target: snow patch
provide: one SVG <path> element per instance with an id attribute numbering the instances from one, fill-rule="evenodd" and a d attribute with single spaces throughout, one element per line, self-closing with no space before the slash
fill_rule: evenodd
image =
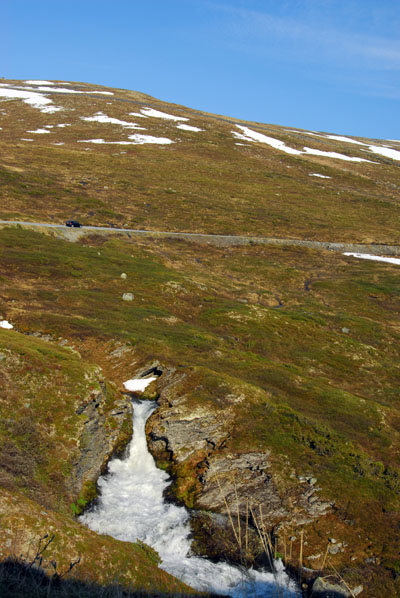
<path id="1" fill-rule="evenodd" d="M 238 139 L 248 141 L 256 141 L 267 144 L 275 148 L 290 154 L 296 155 L 300 155 L 304 152 L 288 147 L 284 142 L 252 130 L 247 127 L 239 125 L 235 125 L 244 132 L 241 134 L 235 131 L 232 131 L 233 135 Z"/>
<path id="2" fill-rule="evenodd" d="M 197 132 L 203 131 L 205 130 L 194 126 L 193 126 L 185 124 L 181 124 L 177 125 L 177 128 L 183 130 Z"/>
<path id="3" fill-rule="evenodd" d="M 135 134 L 128 137 L 131 141 L 106 141 L 102 139 L 78 140 L 79 143 L 107 144 L 132 145 L 144 144 L 148 143 L 157 144 L 170 144 L 175 142 L 167 138 L 148 136 L 150 135 Z"/>
<path id="4" fill-rule="evenodd" d="M 25 83 L 31 85 L 54 85 L 54 83 L 50 81 L 42 80 L 25 80 Z"/>
<path id="5" fill-rule="evenodd" d="M 105 95 L 114 95 L 113 92 L 103 91 L 97 90 L 83 91 L 71 89 L 59 88 L 43 86 L 39 86 L 37 89 L 40 91 L 47 92 L 52 92 L 72 94 L 91 94 L 93 93 Z"/>
<path id="6" fill-rule="evenodd" d="M 398 265 L 400 265 L 400 258 L 389 257 L 379 256 L 368 254 L 360 253 L 346 252 L 342 254 L 346 256 L 351 256 L 362 259 L 365 259 L 390 263 Z"/>
<path id="7" fill-rule="evenodd" d="M 13 325 L 6 320 L 2 320 L 1 322 L 0 320 L 0 328 L 7 329 L 13 329 Z"/>
<path id="8" fill-rule="evenodd" d="M 309 173 L 309 176 L 312 176 L 326 179 L 330 179 L 333 178 L 329 176 L 316 173 Z"/>
<path id="9" fill-rule="evenodd" d="M 24 138 L 19 139 L 22 141 L 32 142 L 33 140 L 34 139 Z"/>
<path id="10" fill-rule="evenodd" d="M 55 113 L 63 109 L 52 105 L 52 100 L 48 98 L 41 94 L 35 92 L 25 91 L 17 89 L 10 89 L 4 88 L 4 84 L 0 84 L 0 97 L 3 97 L 7 99 L 21 99 L 27 104 L 39 109 L 42 113 Z"/>
<path id="11" fill-rule="evenodd" d="M 150 108 L 145 107 L 139 111 L 144 115 L 150 117 L 160 118 L 169 120 L 178 121 L 188 121 L 189 119 L 184 117 L 180 117 L 176 116 L 160 111 Z"/>
<path id="12" fill-rule="evenodd" d="M 284 142 L 252 130 L 247 127 L 239 125 L 235 125 L 244 132 L 240 133 L 233 131 L 232 132 L 235 138 L 247 141 L 256 141 L 267 144 L 286 153 L 294 155 L 301 155 L 308 154 L 338 159 L 355 162 L 370 162 L 372 161 L 356 157 L 351 157 L 335 152 L 330 152 L 304 147 L 302 151 L 287 146 Z"/>
<path id="13" fill-rule="evenodd" d="M 129 139 L 133 140 L 135 144 L 144 144 L 148 143 L 159 144 L 170 144 L 174 143 L 174 141 L 167 138 L 159 137 L 155 137 L 148 135 L 139 134 L 129 135 Z"/>
<path id="14" fill-rule="evenodd" d="M 394 149 L 372 145 L 370 145 L 369 148 L 373 153 L 396 160 L 400 160 L 400 151 Z"/>
<path id="15" fill-rule="evenodd" d="M 372 163 L 371 161 L 366 159 L 355 157 L 350 157 L 346 155 L 335 152 L 331 152 L 310 148 L 304 146 L 304 152 L 300 152 L 306 154 L 319 156 L 326 157 L 348 161 L 355 162 L 367 162 Z"/>
<path id="16" fill-rule="evenodd" d="M 330 135 L 324 135 L 326 136 L 321 135 L 320 137 L 325 137 L 325 138 L 337 141 L 355 144 L 365 146 L 368 144 L 344 136 Z"/>
<path id="17" fill-rule="evenodd" d="M 45 129 L 38 128 L 38 129 L 34 130 L 30 130 L 26 131 L 29 133 L 42 134 L 49 134 L 50 132 L 49 130 Z"/>
<path id="18" fill-rule="evenodd" d="M 124 382 L 123 385 L 125 389 L 131 392 L 143 392 L 148 385 L 153 381 L 157 379 L 157 377 L 156 376 L 152 376 L 148 378 L 131 379 Z"/>
<path id="19" fill-rule="evenodd" d="M 81 117 L 82 120 L 89 122 L 94 122 L 114 124 L 122 126 L 122 127 L 130 129 L 145 130 L 145 128 L 140 126 L 135 123 L 132 123 L 107 116 L 102 112 L 97 112 L 94 116 L 90 117 Z"/>

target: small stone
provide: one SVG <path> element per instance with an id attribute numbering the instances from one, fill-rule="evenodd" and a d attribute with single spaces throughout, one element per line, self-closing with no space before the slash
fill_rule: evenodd
<path id="1" fill-rule="evenodd" d="M 125 279 L 123 280 L 127 279 L 127 274 L 125 273 L 121 273 L 120 277 L 122 278 L 120 279 Z"/>
<path id="2" fill-rule="evenodd" d="M 320 577 L 317 577 L 314 582 L 312 586 L 312 594 L 313 598 L 327 598 L 330 596 L 337 598 L 348 598 L 352 595 L 347 589 L 341 585 L 337 584 L 333 584 L 325 580 Z"/>
<path id="3" fill-rule="evenodd" d="M 336 544 L 337 542 L 338 541 L 334 538 L 328 538 L 328 541 L 333 544 Z"/>
<path id="4" fill-rule="evenodd" d="M 317 480 L 318 479 L 314 477 L 310 477 L 309 479 L 308 477 L 308 484 L 312 486 L 316 484 Z"/>
<path id="5" fill-rule="evenodd" d="M 350 329 L 346 327 L 344 327 L 341 329 L 342 333 L 347 334 L 351 333 L 350 332 Z"/>
<path id="6" fill-rule="evenodd" d="M 339 553 L 340 551 L 340 545 L 331 545 L 328 550 L 329 554 L 334 555 Z"/>
<path id="7" fill-rule="evenodd" d="M 134 297 L 133 293 L 125 293 L 122 295 L 122 299 L 125 301 L 133 301 Z"/>

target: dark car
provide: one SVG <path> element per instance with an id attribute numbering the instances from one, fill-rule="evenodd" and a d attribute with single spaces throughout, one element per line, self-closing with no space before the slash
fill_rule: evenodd
<path id="1" fill-rule="evenodd" d="M 83 226 L 77 221 L 73 220 L 69 220 L 66 222 L 66 226 L 69 227 L 79 227 Z"/>

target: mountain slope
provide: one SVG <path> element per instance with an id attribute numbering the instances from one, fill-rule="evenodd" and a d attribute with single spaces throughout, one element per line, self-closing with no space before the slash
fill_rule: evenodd
<path id="1" fill-rule="evenodd" d="M 335 241 L 371 241 L 390 244 L 399 243 L 399 173 L 400 143 L 313 133 L 257 123 L 244 123 L 164 103 L 135 92 L 105 89 L 94 85 L 54 83 L 42 85 L 14 81 L 1 84 L 0 141 L 2 148 L 1 174 L 3 194 L 0 219 L 63 220 L 73 216 L 87 223 L 181 231 L 290 237 Z"/>
<path id="2" fill-rule="evenodd" d="M 160 464 L 174 475 L 173 496 L 190 506 L 225 514 L 225 506 L 216 482 L 218 476 L 232 508 L 235 504 L 234 474 L 243 518 L 247 499 L 264 513 L 264 524 L 277 540 L 277 549 L 292 567 L 298 567 L 301 531 L 305 537 L 304 564 L 316 574 L 324 562 L 325 574 L 337 569 L 352 587 L 363 583 L 365 596 L 397 595 L 399 564 L 398 526 L 399 498 L 399 322 L 399 281 L 397 264 L 360 261 L 336 252 L 297 246 L 215 247 L 175 240 L 89 234 L 74 243 L 11 226 L 0 229 L 1 280 L 0 315 L 13 323 L 16 329 L 2 332 L 7 344 L 16 333 L 21 350 L 32 351 L 32 343 L 44 344 L 60 358 L 60 338 L 82 354 L 82 369 L 98 366 L 118 397 L 122 381 L 157 365 L 163 372 L 157 383 L 160 407 L 148 423 L 149 443 Z M 2 218 L 57 222 L 73 217 L 85 223 L 206 232 L 398 244 L 398 160 L 375 152 L 398 147 L 395 142 L 338 139 L 256 123 L 243 123 L 166 104 L 138 93 L 81 84 L 30 84 L 4 81 L 0 89 L 37 94 L 0 103 L 2 161 Z M 39 478 L 33 495 L 24 488 L 24 479 L 7 477 L 3 492 L 42 504 L 46 494 Z M 207 523 L 196 530 L 196 550 L 221 555 L 226 547 L 207 546 L 207 527 L 214 518 L 207 512 Z M 307 153 L 304 147 L 368 161 L 358 162 Z M 65 485 L 66 502 L 55 510 L 59 522 L 67 515 L 69 484 Z M 165 142 L 138 144 L 130 135 L 150 135 Z M 4 387 L 5 413 L 11 409 L 16 394 Z M 43 361 L 31 360 L 32 376 L 43 376 Z M 258 137 L 251 131 L 280 140 L 285 146 Z M 74 392 L 69 402 L 72 417 L 76 418 Z M 147 129 L 127 128 L 109 117 Z M 7 376 L 13 377 L 12 364 L 2 363 Z M 116 144 L 82 142 L 99 138 Z M 202 129 L 197 131 L 176 128 L 181 124 Z M 130 303 L 121 298 L 127 292 L 134 294 Z M 285 539 L 296 537 L 290 552 Z M 41 112 L 41 108 L 63 108 L 55 112 Z M 48 340 L 32 340 L 32 332 Z M 27 133 L 41 128 L 51 133 Z M 81 360 L 64 353 L 77 365 Z M 173 120 L 166 115 L 190 120 Z"/>

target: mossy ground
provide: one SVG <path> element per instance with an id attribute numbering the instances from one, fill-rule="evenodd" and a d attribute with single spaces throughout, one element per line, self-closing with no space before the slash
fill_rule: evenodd
<path id="1" fill-rule="evenodd" d="M 333 252 L 284 247 L 253 247 L 225 249 L 195 246 L 181 241 L 138 241 L 90 239 L 75 245 L 31 232 L 5 228 L 0 234 L 4 270 L 0 310 L 23 333 L 38 331 L 67 339 L 88 359 L 103 366 L 108 376 L 119 384 L 141 365 L 158 359 L 188 374 L 178 389 L 193 406 L 205 405 L 209 410 L 229 410 L 233 416 L 229 451 L 271 450 L 277 471 L 310 472 L 317 477 L 324 497 L 335 503 L 335 518 L 328 524 L 352 538 L 358 566 L 370 555 L 383 565 L 397 559 L 397 540 L 391 532 L 398 523 L 399 491 L 398 449 L 399 443 L 398 345 L 400 333 L 396 316 L 400 291 L 396 266 L 352 259 Z M 58 375 L 56 365 L 71 368 L 76 360 L 69 351 L 56 349 L 46 365 Z M 180 481 L 191 505 L 195 502 L 194 468 L 187 464 Z M 111 353 L 119 343 L 127 352 L 111 366 Z M 27 336 L 10 331 L 1 332 L 8 339 L 20 339 L 23 348 Z M 231 404 L 228 397 L 231 393 L 243 394 L 246 403 Z M 134 292 L 134 302 L 122 301 L 123 292 Z M 344 566 L 347 556 L 339 558 Z"/>

